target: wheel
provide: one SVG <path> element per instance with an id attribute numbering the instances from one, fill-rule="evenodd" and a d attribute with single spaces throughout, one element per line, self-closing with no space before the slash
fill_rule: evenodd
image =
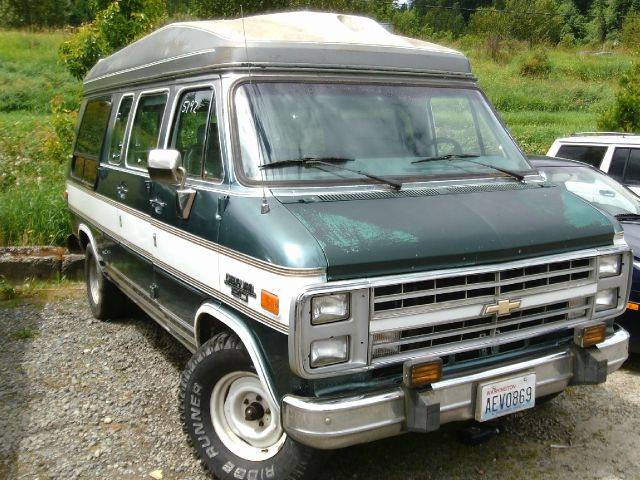
<path id="1" fill-rule="evenodd" d="M 448 144 L 452 146 L 452 150 L 450 153 L 454 155 L 461 155 L 463 152 L 462 147 L 459 142 L 452 138 L 448 137 L 439 137 L 434 140 L 434 144 L 442 144 L 440 143 Z"/>
<path id="2" fill-rule="evenodd" d="M 91 245 L 88 245 L 85 254 L 85 279 L 89 304 L 94 317 L 101 320 L 114 319 L 123 315 L 126 309 L 128 299 L 119 289 L 104 276 L 96 256 Z"/>
<path id="3" fill-rule="evenodd" d="M 320 457 L 320 452 L 300 444 L 287 436 L 266 389 L 256 374 L 251 361 L 240 340 L 233 334 L 225 332 L 218 334 L 202 345 L 189 362 L 182 376 L 180 395 L 180 410 L 184 430 L 199 456 L 215 477 L 221 480 L 232 479 L 263 479 L 294 480 L 311 478 L 309 474 Z"/>

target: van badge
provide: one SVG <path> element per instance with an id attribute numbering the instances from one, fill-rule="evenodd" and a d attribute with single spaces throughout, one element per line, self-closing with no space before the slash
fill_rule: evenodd
<path id="1" fill-rule="evenodd" d="M 248 302 L 249 297 L 256 297 L 253 284 L 246 282 L 231 275 L 227 273 L 225 279 L 224 284 L 231 287 L 231 295 L 238 298 L 244 302 Z"/>
<path id="2" fill-rule="evenodd" d="M 499 300 L 496 304 L 490 305 L 486 305 L 484 308 L 483 315 L 492 314 L 496 314 L 499 316 L 510 314 L 512 310 L 519 308 L 521 304 L 521 300 L 510 301 L 508 298 L 503 300 Z"/>

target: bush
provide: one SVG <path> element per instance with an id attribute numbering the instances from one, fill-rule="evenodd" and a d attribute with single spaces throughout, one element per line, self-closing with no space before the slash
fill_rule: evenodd
<path id="1" fill-rule="evenodd" d="M 547 78 L 551 72 L 552 68 L 549 58 L 546 52 L 541 50 L 537 50 L 527 57 L 521 64 L 519 68 L 520 75 L 522 76 Z"/>
<path id="2" fill-rule="evenodd" d="M 628 13 L 622 25 L 621 37 L 623 45 L 637 53 L 640 53 L 640 12 L 633 10 Z"/>
<path id="3" fill-rule="evenodd" d="M 614 131 L 635 132 L 640 130 L 640 64 L 636 64 L 630 71 L 622 76 L 619 81 L 619 88 L 615 96 L 615 102 L 613 106 L 602 114 L 598 121 L 598 128 L 607 131 Z"/>

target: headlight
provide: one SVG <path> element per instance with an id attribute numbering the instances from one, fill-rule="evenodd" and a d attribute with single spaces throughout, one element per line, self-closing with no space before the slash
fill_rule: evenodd
<path id="1" fill-rule="evenodd" d="M 601 311 L 615 308 L 617 306 L 618 296 L 618 288 L 608 289 L 599 291 L 596 296 L 595 303 L 596 303 L 595 307 L 596 311 Z"/>
<path id="2" fill-rule="evenodd" d="M 621 255 L 609 255 L 600 257 L 598 263 L 598 277 L 601 278 L 616 276 L 620 274 L 621 264 Z"/>
<path id="3" fill-rule="evenodd" d="M 349 335 L 337 337 L 313 341 L 311 344 L 310 355 L 310 364 L 312 368 L 336 364 L 346 362 L 348 359 L 349 343 Z"/>
<path id="4" fill-rule="evenodd" d="M 311 302 L 311 307 L 312 313 L 310 322 L 314 325 L 336 322 L 348 319 L 350 315 L 349 309 L 350 297 L 350 293 L 341 293 L 339 294 L 334 294 L 314 297 Z"/>

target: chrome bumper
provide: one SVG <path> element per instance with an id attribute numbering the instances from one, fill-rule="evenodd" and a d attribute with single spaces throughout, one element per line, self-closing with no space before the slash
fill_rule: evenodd
<path id="1" fill-rule="evenodd" d="M 605 372 L 601 371 L 599 377 L 592 369 L 583 367 L 585 355 L 600 361 L 601 367 L 606 361 L 606 374 L 610 374 L 621 366 L 627 357 L 629 335 L 624 329 L 618 329 L 610 338 L 590 349 L 581 351 L 578 347 L 572 346 L 545 356 L 435 383 L 426 391 L 418 392 L 399 387 L 382 392 L 329 399 L 312 399 L 288 395 L 283 398 L 282 418 L 284 428 L 289 435 L 300 443 L 319 449 L 333 449 L 371 441 L 410 431 L 428 431 L 437 429 L 441 424 L 474 418 L 477 384 L 481 382 L 521 373 L 536 373 L 536 396 L 540 397 L 561 391 L 569 385 L 577 383 L 600 383 Z"/>

